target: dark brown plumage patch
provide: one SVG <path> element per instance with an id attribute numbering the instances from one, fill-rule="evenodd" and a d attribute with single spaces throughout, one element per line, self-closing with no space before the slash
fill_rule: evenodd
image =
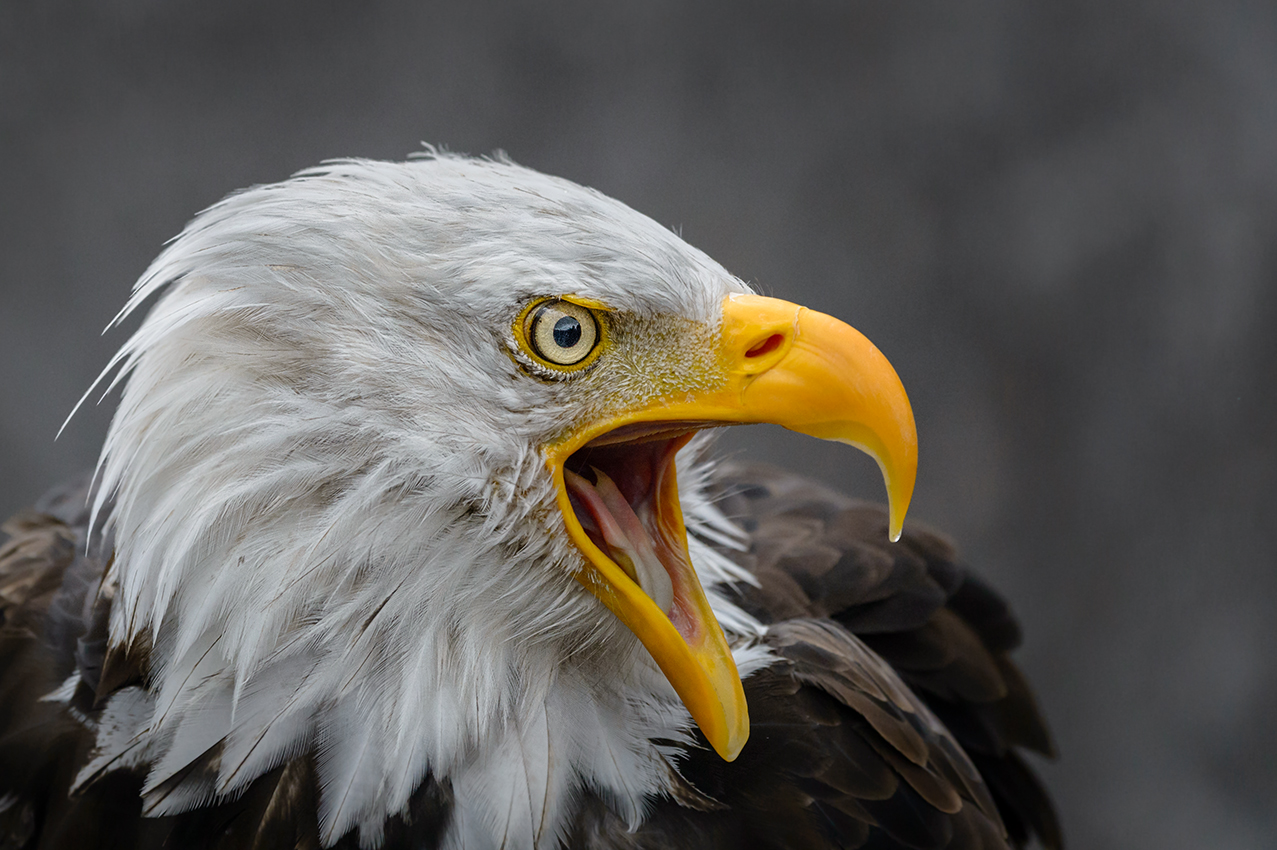
<path id="1" fill-rule="evenodd" d="M 768 642 L 789 662 L 795 680 L 835 697 L 841 710 L 857 716 L 870 746 L 897 779 L 897 787 L 911 790 L 897 805 L 916 809 L 913 793 L 935 812 L 950 815 L 952 837 L 942 842 L 946 831 L 931 813 L 916 812 L 925 834 L 900 832 L 907 819 L 884 816 L 881 804 L 861 804 L 887 836 L 850 840 L 835 836 L 834 846 L 953 846 L 1024 846 L 1035 837 L 1049 849 L 1063 846 L 1051 801 L 1017 751 L 1018 747 L 1053 756 L 1054 746 L 1029 687 L 1008 655 L 1020 642 L 1020 630 L 1004 601 L 958 561 L 954 546 L 942 536 L 912 523 L 899 543 L 888 542 L 886 509 L 856 502 L 796 476 L 762 466 L 725 466 L 717 477 L 722 509 L 751 533 L 750 549 L 744 560 L 760 581 L 760 587 L 738 586 L 736 602 L 772 627 Z M 889 665 L 909 693 L 904 701 L 870 696 L 874 689 L 891 694 L 857 665 L 866 649 Z M 926 759 L 918 762 L 918 736 L 926 742 Z M 747 680 L 746 691 L 754 717 L 756 701 Z M 926 707 L 925 712 L 910 711 L 909 703 Z M 955 794 L 963 807 L 951 813 Z"/>

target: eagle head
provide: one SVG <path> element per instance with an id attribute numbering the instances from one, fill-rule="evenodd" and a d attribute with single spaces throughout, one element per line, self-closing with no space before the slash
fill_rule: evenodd
<path id="1" fill-rule="evenodd" d="M 144 273 L 122 315 L 163 292 L 110 367 L 126 385 L 102 455 L 96 510 L 115 537 L 110 641 L 119 651 L 146 657 L 147 684 L 112 696 L 85 778 L 120 764 L 147 765 L 147 812 L 161 815 L 234 794 L 303 748 L 315 753 L 322 841 L 330 845 L 355 826 L 368 845 L 427 777 L 446 778 L 456 795 L 458 829 L 500 832 L 493 811 L 522 807 L 518 826 L 535 841 L 560 829 L 560 813 L 580 788 L 596 789 L 633 823 L 649 797 L 669 788 L 671 747 L 691 744 L 693 723 L 724 759 L 736 758 L 749 732 L 740 672 L 765 661 L 750 648 L 761 627 L 715 590 L 746 576 L 719 552 L 740 537 L 701 494 L 689 440 L 706 427 L 764 421 L 860 447 L 878 459 L 891 499 L 891 533 L 898 536 L 914 482 L 916 439 L 908 400 L 891 366 L 863 336 L 834 318 L 760 295 L 669 230 L 597 192 L 505 162 L 431 153 L 405 162 L 339 161 L 230 196 L 197 216 Z M 181 771 L 216 746 L 216 769 L 191 778 Z"/>

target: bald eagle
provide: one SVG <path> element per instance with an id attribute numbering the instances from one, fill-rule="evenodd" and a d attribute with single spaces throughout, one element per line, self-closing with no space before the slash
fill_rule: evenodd
<path id="1" fill-rule="evenodd" d="M 429 152 L 405 162 L 338 161 L 229 196 L 197 216 L 143 274 L 121 316 L 160 296 L 103 375 L 123 390 L 94 478 L 62 487 L 7 523 L 0 551 L 0 848 L 990 848 L 1061 843 L 1050 802 L 1020 752 L 1053 750 L 1030 689 L 1008 656 L 1020 634 L 1004 602 L 961 563 L 943 536 L 903 522 L 916 475 L 916 438 L 910 404 L 895 371 L 870 341 L 838 319 L 758 294 L 673 233 L 608 196 L 510 163 Z M 714 462 L 703 430 L 758 421 L 862 448 L 879 462 L 891 505 L 885 511 L 768 467 Z"/>

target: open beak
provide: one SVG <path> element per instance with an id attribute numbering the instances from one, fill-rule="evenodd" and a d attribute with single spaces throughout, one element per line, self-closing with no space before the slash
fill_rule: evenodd
<path id="1" fill-rule="evenodd" d="M 884 356 L 858 331 L 831 317 L 785 301 L 748 295 L 725 298 L 717 352 L 722 379 L 713 389 L 688 392 L 586 423 L 546 451 L 566 529 L 589 563 L 577 577 L 642 641 L 713 747 L 728 762 L 736 758 L 749 735 L 749 719 L 741 682 L 729 647 L 690 562 L 673 458 L 696 429 L 726 424 L 772 423 L 809 435 L 851 444 L 873 456 L 881 467 L 889 498 L 891 540 L 898 539 L 913 489 L 917 459 L 916 433 L 911 408 L 900 380 Z"/>

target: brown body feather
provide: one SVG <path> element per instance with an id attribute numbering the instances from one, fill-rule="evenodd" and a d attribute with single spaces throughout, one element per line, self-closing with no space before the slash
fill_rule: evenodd
<path id="1" fill-rule="evenodd" d="M 1019 753 L 1023 748 L 1051 755 L 1051 740 L 1026 683 L 1007 655 L 1019 642 L 1019 629 L 1002 599 L 958 563 L 952 546 L 938 535 L 911 527 L 897 545 L 886 542 L 886 513 L 777 470 L 725 468 L 717 477 L 723 507 L 751 536 L 748 553 L 731 553 L 754 573 L 760 586 L 736 586 L 736 602 L 771 628 L 766 641 L 779 660 L 744 683 L 752 720 L 752 738 L 735 763 L 722 762 L 706 744 L 688 751 L 678 766 L 688 784 L 677 799 L 657 800 L 641 828 L 630 833 L 599 798 L 582 799 L 570 844 L 585 848 L 995 848 L 1024 846 L 1035 837 L 1046 848 L 1062 846 L 1050 801 Z M 87 538 L 86 481 L 54 492 L 31 511 L 8 521 L 0 548 L 0 850 L 124 848 L 319 848 L 316 779 L 310 755 L 301 755 L 258 779 L 237 799 L 172 817 L 143 817 L 140 771 L 112 771 L 72 793 L 71 784 L 94 743 L 81 717 L 92 717 L 108 694 L 145 678 L 145 646 L 107 651 L 106 626 L 111 594 L 102 590 L 111 541 Z M 449 822 L 452 792 L 446 780 L 427 777 L 404 814 L 387 824 L 385 847 L 433 848 Z M 83 682 L 69 705 L 41 700 L 78 668 Z M 215 746 L 189 766 L 182 776 L 215 775 L 221 749 Z M 357 847 L 354 832 L 336 846 Z"/>

